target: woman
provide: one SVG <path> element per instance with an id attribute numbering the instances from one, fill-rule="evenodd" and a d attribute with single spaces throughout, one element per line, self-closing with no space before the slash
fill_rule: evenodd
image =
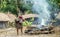
<path id="1" fill-rule="evenodd" d="M 16 25 L 15 25 L 17 29 L 17 36 L 19 32 L 19 28 L 21 31 L 21 35 L 23 32 L 23 25 L 22 24 L 24 20 L 22 16 L 21 17 L 20 15 L 18 20 L 15 20 Z"/>

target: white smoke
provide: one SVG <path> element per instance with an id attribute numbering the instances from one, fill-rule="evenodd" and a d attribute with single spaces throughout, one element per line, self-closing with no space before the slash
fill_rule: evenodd
<path id="1" fill-rule="evenodd" d="M 35 13 L 37 13 L 39 15 L 39 19 L 41 20 L 39 21 L 40 22 L 40 25 L 44 25 L 45 26 L 45 25 L 48 25 L 45 23 L 50 22 L 50 11 L 48 9 L 49 4 L 46 2 L 46 0 L 25 0 L 25 2 L 27 4 L 27 1 L 31 1 L 31 3 L 33 3 L 33 5 L 32 5 L 32 11 L 35 11 Z M 40 22 L 41 21 L 41 22 Z"/>

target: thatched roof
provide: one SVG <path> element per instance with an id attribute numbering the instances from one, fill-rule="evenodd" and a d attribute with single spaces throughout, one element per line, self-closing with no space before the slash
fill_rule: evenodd
<path id="1" fill-rule="evenodd" d="M 10 22 L 14 22 L 16 18 L 16 16 L 10 13 L 6 15 L 9 17 L 10 21 Z"/>
<path id="2" fill-rule="evenodd" d="M 6 14 L 2 13 L 0 13 L 0 21 L 5 21 L 14 22 L 16 18 L 16 16 L 10 13 Z M 34 17 L 38 17 L 38 15 L 36 14 L 24 14 L 26 15 L 22 15 L 24 19 Z"/>
<path id="3" fill-rule="evenodd" d="M 8 16 L 6 14 L 2 13 L 0 13 L 0 21 L 9 21 L 10 20 Z"/>
<path id="4" fill-rule="evenodd" d="M 0 21 L 5 21 L 14 22 L 16 18 L 16 16 L 12 14 L 8 13 L 10 14 L 0 13 Z"/>
<path id="5" fill-rule="evenodd" d="M 38 17 L 38 15 L 36 14 L 24 14 L 26 15 L 22 15 L 22 16 L 24 19 L 34 17 Z"/>

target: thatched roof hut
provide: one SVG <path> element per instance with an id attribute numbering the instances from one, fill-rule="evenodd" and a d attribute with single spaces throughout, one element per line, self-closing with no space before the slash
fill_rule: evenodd
<path id="1" fill-rule="evenodd" d="M 8 13 L 10 14 L 0 13 L 0 28 L 6 28 L 8 26 L 8 22 L 14 22 L 16 18 L 16 16 L 12 14 Z"/>
<path id="2" fill-rule="evenodd" d="M 0 29 L 5 28 L 6 28 L 9 20 L 10 20 L 8 16 L 6 14 L 2 13 L 0 13 Z"/>

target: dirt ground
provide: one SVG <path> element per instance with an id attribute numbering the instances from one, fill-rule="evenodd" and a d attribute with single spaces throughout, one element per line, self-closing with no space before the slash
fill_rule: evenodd
<path id="1" fill-rule="evenodd" d="M 0 33 L 0 37 L 60 37 L 60 35 L 56 34 L 43 34 L 35 35 L 23 34 L 21 36 L 20 31 L 18 36 L 16 33 L 16 29 L 12 29 L 6 32 Z"/>

